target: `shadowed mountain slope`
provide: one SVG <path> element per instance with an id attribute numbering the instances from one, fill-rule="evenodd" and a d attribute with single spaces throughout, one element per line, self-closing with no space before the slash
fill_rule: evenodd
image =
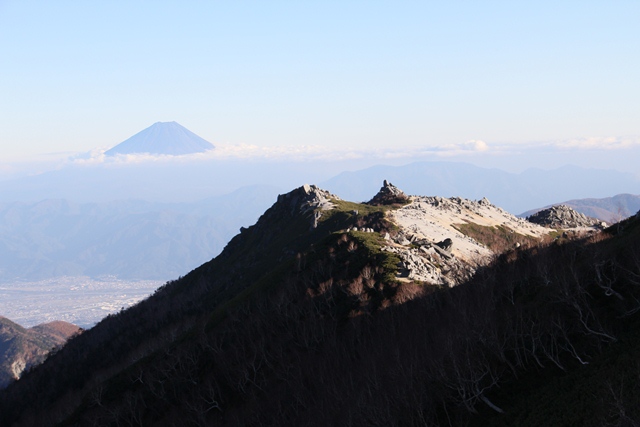
<path id="1" fill-rule="evenodd" d="M 640 345 L 635 333 L 640 308 L 640 224 L 634 219 L 614 229 L 620 234 L 599 233 L 582 240 L 559 239 L 550 244 L 509 250 L 475 272 L 472 278 L 454 288 L 397 280 L 399 257 L 382 249 L 387 233 L 393 239 L 403 229 L 389 220 L 390 206 L 374 206 L 345 202 L 314 186 L 304 186 L 284 195 L 252 226 L 241 231 L 218 257 L 164 287 L 138 305 L 106 319 L 74 339 L 46 361 L 0 394 L 0 425 L 290 425 L 401 426 L 434 425 L 515 425 L 513 420 L 543 421 L 545 425 L 599 425 L 640 419 L 636 403 L 640 395 L 637 386 L 638 364 L 616 363 L 611 372 L 592 371 L 613 355 L 631 354 Z M 564 413 L 553 412 L 553 403 L 561 398 L 562 386 L 543 390 L 535 379 L 561 383 L 571 375 L 571 384 L 590 385 L 600 392 L 609 384 L 617 394 L 583 393 L 581 402 L 564 402 Z M 537 391 L 538 406 L 523 413 L 528 389 Z M 620 383 L 631 384 L 618 393 Z"/>
<path id="2" fill-rule="evenodd" d="M 43 361 L 50 350 L 61 345 L 70 337 L 80 331 L 78 327 L 66 322 L 57 321 L 39 325 L 28 329 L 21 326 L 4 317 L 0 316 L 0 388 L 4 387 L 12 381 L 19 378 L 23 372 Z"/>

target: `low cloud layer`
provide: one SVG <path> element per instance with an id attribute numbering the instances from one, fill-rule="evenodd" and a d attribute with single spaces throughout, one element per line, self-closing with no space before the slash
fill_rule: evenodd
<path id="1" fill-rule="evenodd" d="M 103 147 L 83 153 L 56 153 L 38 157 L 30 161 L 0 163 L 0 179 L 8 179 L 13 176 L 36 174 L 47 170 L 58 169 L 69 165 L 118 167 L 122 165 L 202 162 L 219 160 L 271 162 L 352 162 L 359 164 L 409 163 L 416 160 L 435 160 L 462 161 L 509 170 L 521 170 L 531 167 L 556 167 L 562 164 L 573 164 L 589 167 L 604 167 L 632 171 L 637 170 L 634 160 L 640 153 L 640 135 L 619 137 L 587 137 L 553 141 L 544 141 L 524 143 L 499 143 L 473 139 L 455 144 L 376 147 L 339 147 L 328 145 L 296 145 L 260 146 L 253 144 L 234 144 L 216 143 L 216 148 L 206 152 L 179 156 L 142 154 L 132 154 L 109 156 L 104 154 L 107 148 Z"/>
<path id="2" fill-rule="evenodd" d="M 105 155 L 105 149 L 95 149 L 90 152 L 73 156 L 68 159 L 73 163 L 81 165 L 100 164 L 113 164 L 155 162 L 211 160 L 274 160 L 297 161 L 339 161 L 368 158 L 375 159 L 393 159 L 431 156 L 442 157 L 460 156 L 491 151 L 490 145 L 481 140 L 472 140 L 459 144 L 453 144 L 437 146 L 415 146 L 380 148 L 335 147 L 316 145 L 261 146 L 248 144 L 216 144 L 216 148 L 207 152 L 178 156 L 146 154 L 148 153 L 109 156 Z"/>
<path id="3" fill-rule="evenodd" d="M 561 141 L 554 144 L 557 148 L 572 149 L 603 150 L 617 150 L 630 148 L 640 146 L 640 136 L 627 136 L 625 137 L 596 137 L 578 138 Z"/>
<path id="4" fill-rule="evenodd" d="M 207 152 L 178 156 L 143 154 L 133 154 L 110 156 L 104 155 L 105 149 L 95 149 L 90 152 L 70 157 L 70 161 L 75 164 L 121 164 L 126 163 L 192 161 L 203 160 L 264 160 L 293 161 L 340 161 L 356 159 L 406 159 L 431 157 L 440 158 L 453 158 L 470 159 L 476 156 L 498 156 L 524 154 L 528 152 L 542 152 L 593 151 L 604 150 L 608 152 L 619 150 L 625 150 L 640 146 L 640 136 L 628 136 L 626 137 L 588 137 L 554 141 L 548 141 L 519 144 L 498 143 L 488 143 L 477 138 L 457 144 L 376 148 L 324 146 L 320 145 L 299 145 L 261 146 L 250 144 L 229 144 L 217 143 L 215 149 Z"/>

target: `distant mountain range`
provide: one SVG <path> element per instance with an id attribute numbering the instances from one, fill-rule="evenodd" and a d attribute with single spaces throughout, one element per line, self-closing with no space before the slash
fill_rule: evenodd
<path id="1" fill-rule="evenodd" d="M 224 160 L 181 161 L 175 161 L 89 165 L 72 165 L 37 175 L 0 182 L 0 202 L 26 201 L 35 202 L 47 199 L 66 199 L 78 202 L 99 202 L 128 199 L 138 199 L 161 202 L 179 202 L 197 200 L 232 192 L 238 188 L 257 184 L 289 189 L 306 183 L 315 183 L 346 199 L 353 200 L 368 200 L 378 189 L 379 183 L 386 179 L 411 194 L 449 197 L 456 196 L 478 200 L 486 197 L 494 204 L 514 214 L 566 200 L 609 197 L 621 193 L 640 194 L 640 182 L 634 175 L 611 170 L 589 169 L 573 166 L 550 170 L 533 169 L 518 173 L 478 167 L 467 163 L 443 162 L 417 162 L 401 166 L 381 165 L 335 175 L 333 167 L 321 162 L 283 162 Z"/>
<path id="2" fill-rule="evenodd" d="M 42 174 L 0 183 L 0 280 L 34 280 L 65 275 L 97 277 L 103 275 L 115 275 L 122 278 L 166 280 L 175 277 L 216 255 L 239 228 L 251 224 L 287 183 L 303 184 L 295 180 L 316 166 L 284 163 L 220 161 L 150 163 L 67 167 Z M 637 212 L 637 196 L 615 196 L 607 207 L 592 198 L 606 197 L 623 192 L 640 193 L 640 184 L 632 175 L 609 170 L 594 170 L 570 166 L 548 171 L 533 169 L 518 174 L 461 163 L 443 162 L 416 162 L 402 166 L 378 166 L 337 175 L 320 184 L 342 198 L 363 201 L 376 193 L 381 182 L 386 179 L 411 194 L 438 196 L 457 196 L 478 200 L 487 197 L 493 204 L 513 213 L 555 204 L 563 200 L 580 212 L 609 222 L 620 214 L 624 216 Z M 261 183 L 224 195 L 211 196 L 223 189 L 256 182 Z M 576 201 L 583 198 L 593 199 L 582 204 Z"/>
<path id="3" fill-rule="evenodd" d="M 0 182 L 0 202 L 36 202 L 48 199 L 67 199 L 79 203 L 92 202 L 96 203 L 133 199 L 167 203 L 193 201 L 228 194 L 242 187 L 262 185 L 286 188 L 293 182 L 300 186 L 310 177 L 305 172 L 309 165 L 289 164 L 282 162 L 258 162 L 231 160 L 181 160 L 180 156 L 168 157 L 164 161 L 92 164 L 93 165 L 69 164 L 59 169 Z M 324 180 L 331 176 L 322 175 Z"/>
<path id="4" fill-rule="evenodd" d="M 447 197 L 456 196 L 477 200 L 486 197 L 494 204 L 503 208 L 512 213 L 522 212 L 535 207 L 546 206 L 561 200 L 575 199 L 591 197 L 609 197 L 613 194 L 640 192 L 640 181 L 631 174 L 610 170 L 588 169 L 575 166 L 567 166 L 552 170 L 530 169 L 520 173 L 511 173 L 496 169 L 487 169 L 464 163 L 452 162 L 416 162 L 402 166 L 388 166 L 382 165 L 351 172 L 344 172 L 320 184 L 324 188 L 344 198 L 351 200 L 366 200 L 376 192 L 379 182 L 386 179 L 409 194 L 416 194 Z"/>
<path id="5" fill-rule="evenodd" d="M 553 205 L 566 205 L 581 213 L 591 217 L 600 219 L 609 223 L 615 223 L 640 211 L 640 195 L 624 194 L 619 194 L 615 196 L 603 198 L 595 198 L 577 199 L 556 203 Z M 532 215 L 538 211 L 553 206 L 549 205 L 538 209 L 535 209 L 524 212 L 517 216 L 526 217 Z"/>
<path id="6" fill-rule="evenodd" d="M 228 195 L 213 197 L 190 203 L 155 203 L 136 200 L 78 204 L 61 198 L 32 203 L 18 202 L 0 204 L 0 280 L 35 280 L 63 276 L 91 276 L 112 275 L 126 279 L 147 279 L 168 280 L 176 277 L 217 255 L 240 227 L 252 224 L 258 216 L 276 197 L 279 189 L 267 186 L 254 186 L 240 189 Z"/>
<path id="7" fill-rule="evenodd" d="M 215 148 L 212 144 L 190 131 L 173 120 L 172 122 L 158 122 L 136 134 L 104 153 L 109 156 L 120 154 L 136 154 L 145 153 L 161 155 L 180 155 L 197 153 L 206 151 Z"/>

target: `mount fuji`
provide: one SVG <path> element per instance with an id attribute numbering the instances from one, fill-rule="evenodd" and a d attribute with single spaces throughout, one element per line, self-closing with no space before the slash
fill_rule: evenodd
<path id="1" fill-rule="evenodd" d="M 187 129 L 173 120 L 172 122 L 158 122 L 136 134 L 119 144 L 104 153 L 109 156 L 120 154 L 131 154 L 144 153 L 166 155 L 180 155 L 204 152 L 215 148 L 212 144 Z"/>

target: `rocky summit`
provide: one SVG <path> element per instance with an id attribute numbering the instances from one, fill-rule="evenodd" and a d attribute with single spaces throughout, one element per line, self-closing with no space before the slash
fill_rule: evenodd
<path id="1" fill-rule="evenodd" d="M 307 184 L 281 196 L 253 225 L 241 230 L 217 257 L 161 288 L 137 305 L 108 317 L 72 339 L 63 347 L 0 391 L 0 426 L 186 425 L 369 426 L 465 425 L 469 426 L 610 425 L 637 425 L 640 420 L 637 355 L 639 351 L 640 289 L 637 285 L 640 248 L 640 224 L 636 218 L 583 239 L 555 239 L 552 229 L 515 217 L 486 200 L 409 196 L 404 204 L 376 205 L 350 202 Z M 388 182 L 384 192 L 399 195 Z"/>
<path id="2" fill-rule="evenodd" d="M 367 204 L 375 206 L 390 205 L 398 204 L 401 205 L 408 203 L 410 200 L 405 193 L 395 186 L 384 179 L 383 185 L 379 191 Z"/>
<path id="3" fill-rule="evenodd" d="M 290 215 L 294 216 L 298 212 L 304 215 L 312 215 L 312 228 L 316 228 L 323 211 L 330 210 L 336 206 L 331 200 L 341 200 L 338 196 L 334 195 L 327 191 L 319 188 L 314 185 L 304 184 L 304 185 L 288 193 L 280 195 L 275 206 L 281 209 L 290 210 Z"/>
<path id="4" fill-rule="evenodd" d="M 599 220 L 585 215 L 576 211 L 570 207 L 565 205 L 558 205 L 545 209 L 541 210 L 528 217 L 527 220 L 533 223 L 548 227 L 555 228 L 565 229 L 582 227 L 607 226 Z"/>
<path id="5" fill-rule="evenodd" d="M 401 260 L 397 275 L 398 280 L 416 281 L 436 285 L 454 286 L 472 276 L 478 267 L 489 262 L 495 254 L 505 248 L 514 248 L 527 243 L 536 241 L 548 233 L 547 229 L 516 217 L 494 205 L 486 198 L 476 201 L 456 197 L 448 198 L 442 197 L 410 196 L 404 205 L 389 212 L 388 217 L 397 227 L 396 235 L 390 236 L 382 250 L 394 253 Z M 388 187 L 386 181 L 383 189 Z"/>

